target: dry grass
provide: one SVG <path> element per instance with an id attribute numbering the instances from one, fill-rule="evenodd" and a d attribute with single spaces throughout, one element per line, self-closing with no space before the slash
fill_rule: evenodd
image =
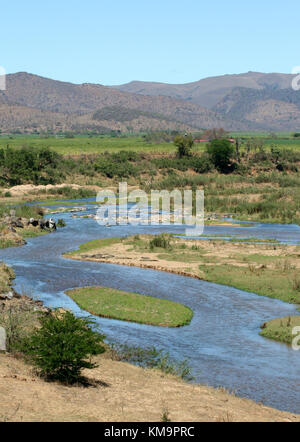
<path id="1" fill-rule="evenodd" d="M 0 261 L 0 293 L 6 293 L 11 290 L 11 285 L 12 281 L 15 277 L 15 275 L 13 269 L 5 264 L 5 263 Z"/>
<path id="2" fill-rule="evenodd" d="M 88 370 L 86 374 L 92 382 L 93 387 L 69 386 L 46 382 L 34 375 L 32 368 L 22 361 L 6 355 L 0 355 L 0 421 L 146 421 L 161 421 L 163 414 L 167 411 L 167 416 L 172 422 L 201 421 L 300 421 L 299 415 L 282 412 L 230 394 L 226 390 L 216 389 L 204 386 L 186 384 L 178 379 L 154 370 L 144 369 L 130 364 L 109 359 L 104 355 L 96 359 L 100 364 L 99 368 Z"/>

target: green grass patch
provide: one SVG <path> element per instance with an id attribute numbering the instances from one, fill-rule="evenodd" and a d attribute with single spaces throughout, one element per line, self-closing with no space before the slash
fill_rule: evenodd
<path id="1" fill-rule="evenodd" d="M 31 136 L 21 136 L 10 139 L 3 137 L 0 138 L 0 147 L 6 147 L 7 143 L 11 147 L 16 148 L 20 148 L 26 145 L 41 148 L 49 148 L 63 155 L 71 155 L 94 154 L 108 152 L 113 153 L 118 152 L 121 150 L 127 150 L 139 152 L 153 152 L 157 153 L 166 152 L 176 152 L 176 147 L 170 142 L 166 142 L 155 144 L 149 144 L 141 137 L 128 137 L 120 138 L 116 137 L 100 136 L 91 137 L 85 136 L 76 136 L 73 138 L 55 138 L 57 137 L 42 138 Z"/>
<path id="2" fill-rule="evenodd" d="M 79 249 L 74 251 L 68 252 L 64 255 L 75 255 L 99 249 L 99 248 L 104 247 L 118 243 L 122 241 L 122 238 L 107 238 L 103 239 L 93 240 L 79 246 Z"/>
<path id="3" fill-rule="evenodd" d="M 11 247 L 16 247 L 20 244 L 17 244 L 15 241 L 11 240 L 4 239 L 0 239 L 0 249 L 3 249 Z"/>
<path id="4" fill-rule="evenodd" d="M 295 304 L 300 303 L 300 290 L 297 283 L 297 273 L 293 269 L 288 272 L 281 269 L 269 269 L 264 266 L 257 267 L 253 265 L 249 265 L 248 267 L 236 266 L 229 264 L 215 265 L 217 266 L 205 265 L 200 265 L 199 268 L 204 274 L 207 281 L 225 285 L 231 286 L 244 291 L 251 292 L 264 296 L 279 299 L 283 301 Z"/>
<path id="5" fill-rule="evenodd" d="M 293 328 L 300 325 L 300 316 L 287 316 L 289 317 L 277 318 L 267 322 L 262 326 L 262 330 L 260 333 L 261 336 L 291 345 L 292 341 L 295 337 L 292 333 Z"/>
<path id="6" fill-rule="evenodd" d="M 179 303 L 167 300 L 109 288 L 99 287 L 87 287 L 66 291 L 66 294 L 72 298 L 80 307 L 94 315 L 114 319 L 158 326 L 173 327 L 177 327 L 189 324 L 192 318 L 193 314 L 191 309 Z"/>
<path id="7" fill-rule="evenodd" d="M 16 217 L 33 218 L 42 218 L 43 214 L 43 209 L 37 205 L 33 206 L 25 205 L 26 204 L 14 205 L 0 204 L 0 217 L 4 217 L 5 215 L 9 215 L 11 210 L 15 210 L 15 215 Z"/>
<path id="8" fill-rule="evenodd" d="M 249 237 L 251 238 L 236 238 L 232 237 L 234 238 L 228 239 L 228 241 L 233 242 L 238 242 L 257 243 L 265 243 L 278 244 L 281 242 L 275 239 L 271 239 L 255 238 Z"/>
<path id="9" fill-rule="evenodd" d="M 12 282 L 15 277 L 15 274 L 12 268 L 8 266 L 4 263 L 0 261 L 0 293 L 6 293 L 11 290 L 11 286 Z"/>
<path id="10" fill-rule="evenodd" d="M 22 237 L 23 238 L 32 238 L 42 236 L 48 234 L 49 232 L 45 230 L 41 230 L 23 229 L 19 229 L 18 232 Z"/>
<path id="11" fill-rule="evenodd" d="M 43 201 L 42 204 L 46 206 L 82 206 L 96 204 L 99 204 L 95 202 L 79 201 L 78 202 L 65 200 L 53 200 L 49 201 Z"/>

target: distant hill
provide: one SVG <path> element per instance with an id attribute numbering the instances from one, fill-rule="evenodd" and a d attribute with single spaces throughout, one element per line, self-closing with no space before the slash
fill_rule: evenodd
<path id="1" fill-rule="evenodd" d="M 31 120 L 33 127 L 40 124 L 42 114 L 35 111 L 37 110 L 46 112 L 44 126 L 49 122 L 53 126 L 52 121 L 57 120 L 62 126 L 67 125 L 69 129 L 84 128 L 101 126 L 118 129 L 125 130 L 128 125 L 134 129 L 143 130 L 171 129 L 188 130 L 203 128 L 224 126 L 228 129 L 239 127 L 243 130 L 245 126 L 241 123 L 234 124 L 230 119 L 225 118 L 213 111 L 185 101 L 167 97 L 147 97 L 142 95 L 119 91 L 105 86 L 93 84 L 84 84 L 78 85 L 54 80 L 26 73 L 19 73 L 7 75 L 7 90 L 0 92 L 0 102 L 2 106 L 0 117 L 0 125 L 7 121 L 7 116 L 11 114 L 11 106 L 21 106 L 23 118 L 19 125 L 20 127 L 26 119 L 28 131 Z M 126 121 L 122 117 L 122 126 L 110 111 L 112 107 L 137 110 L 143 113 L 138 115 L 133 120 L 132 116 Z M 92 112 L 102 110 L 102 120 L 93 118 Z M 18 125 L 17 117 L 15 116 L 13 125 Z M 26 117 L 26 108 L 28 108 L 28 114 Z M 8 129 L 5 124 L 3 130 Z M 8 106 L 6 112 L 4 106 Z M 17 114 L 21 113 L 20 109 Z M 107 115 L 103 114 L 107 111 Z"/>
<path id="2" fill-rule="evenodd" d="M 100 131 L 118 130 L 123 132 L 128 131 L 174 130 L 189 131 L 217 127 L 222 127 L 228 130 L 300 130 L 300 118 L 299 93 L 292 90 L 290 86 L 293 76 L 286 74 L 266 74 L 250 72 L 246 74 L 221 76 L 204 79 L 197 82 L 180 85 L 173 85 L 161 83 L 133 82 L 126 85 L 112 87 L 95 84 L 75 84 L 53 80 L 23 72 L 6 75 L 7 91 L 0 91 L 0 128 L 3 132 L 64 131 L 82 132 L 87 130 Z"/>
<path id="3" fill-rule="evenodd" d="M 218 103 L 214 108 L 214 110 L 231 119 L 239 119 L 259 125 L 264 128 L 275 130 L 294 130 L 300 127 L 300 91 L 295 91 L 291 88 L 287 89 L 276 89 L 268 88 L 259 90 L 246 88 L 235 88 Z"/>
<path id="4" fill-rule="evenodd" d="M 290 88 L 293 75 L 276 73 L 267 74 L 255 72 L 250 72 L 242 74 L 228 75 L 206 78 L 196 82 L 181 84 L 172 84 L 148 82 L 135 81 L 119 86 L 112 87 L 124 92 L 136 93 L 151 96 L 167 96 L 188 101 L 208 108 L 212 108 L 235 88 L 240 87 L 260 90 L 266 88 L 275 89 L 285 89 Z"/>

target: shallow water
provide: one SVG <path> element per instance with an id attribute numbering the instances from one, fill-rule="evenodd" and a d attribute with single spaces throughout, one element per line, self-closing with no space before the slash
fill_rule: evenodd
<path id="1" fill-rule="evenodd" d="M 195 315 L 190 325 L 181 328 L 171 329 L 130 323 L 102 318 L 95 319 L 109 340 L 147 347 L 152 345 L 169 351 L 172 356 L 179 360 L 187 359 L 197 381 L 214 386 L 222 386 L 235 391 L 238 395 L 250 398 L 280 409 L 300 413 L 300 353 L 283 344 L 271 341 L 259 336 L 260 326 L 263 322 L 273 318 L 296 313 L 296 306 L 224 286 L 206 282 L 195 279 L 153 270 L 99 263 L 75 261 L 62 258 L 61 253 L 74 249 L 80 244 L 92 239 L 128 235 L 135 233 L 155 233 L 166 231 L 184 233 L 184 226 L 116 226 L 109 228 L 101 227 L 92 219 L 84 219 L 72 218 L 72 214 L 60 214 L 59 217 L 65 219 L 67 227 L 59 230 L 55 233 L 28 240 L 28 244 L 23 247 L 0 250 L 0 258 L 13 265 L 16 275 L 15 286 L 18 291 L 24 290 L 34 298 L 43 300 L 46 305 L 54 307 L 60 306 L 70 308 L 77 314 L 85 314 L 63 291 L 69 288 L 91 285 L 100 285 L 132 291 L 181 302 L 193 309 Z M 235 233 L 253 237 L 272 238 L 288 243 L 298 243 L 300 239 L 300 227 L 291 225 L 255 224 L 255 227 L 229 227 L 208 226 L 205 230 L 205 234 L 231 235 Z M 87 213 L 95 212 L 95 208 L 91 208 Z"/>

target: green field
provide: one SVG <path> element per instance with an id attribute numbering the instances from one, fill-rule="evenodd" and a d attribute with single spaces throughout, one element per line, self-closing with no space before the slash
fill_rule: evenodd
<path id="1" fill-rule="evenodd" d="M 300 150 L 300 142 L 299 138 L 293 138 L 289 139 L 285 138 L 273 138 L 275 139 L 270 138 L 266 138 L 264 141 L 265 145 L 267 148 L 271 148 L 272 145 L 282 149 Z"/>
<path id="2" fill-rule="evenodd" d="M 270 131 L 233 131 L 229 133 L 231 134 L 230 135 L 234 137 L 248 137 L 246 138 L 255 137 L 260 137 L 267 138 L 271 136 Z M 293 136 L 293 132 L 289 131 L 277 131 L 279 132 L 274 132 L 274 135 L 278 138 L 292 138 Z"/>
<path id="3" fill-rule="evenodd" d="M 128 137 L 124 138 L 96 136 L 95 137 L 81 136 L 77 136 L 73 138 L 65 138 L 57 137 L 42 138 L 33 135 L 31 136 L 14 136 L 11 138 L 7 136 L 0 136 L 0 149 L 7 146 L 19 148 L 26 145 L 41 147 L 48 147 L 63 155 L 97 154 L 106 152 L 118 152 L 121 150 L 127 150 L 147 153 L 148 152 L 164 152 L 168 153 L 177 151 L 173 143 L 147 144 L 142 137 Z"/>
<path id="4" fill-rule="evenodd" d="M 81 308 L 95 315 L 108 318 L 152 325 L 170 327 L 177 327 L 189 324 L 192 318 L 193 314 L 192 310 L 182 304 L 167 300 L 156 298 L 135 293 L 126 292 L 119 290 L 101 287 L 85 287 L 66 291 L 66 294 L 72 298 Z"/>
<path id="5" fill-rule="evenodd" d="M 175 153 L 176 149 L 172 142 L 165 142 L 157 144 L 148 144 L 142 136 L 113 137 L 105 136 L 83 136 L 77 135 L 73 138 L 55 137 L 43 138 L 38 135 L 15 135 L 11 136 L 3 135 L 0 138 L 0 149 L 7 146 L 19 148 L 26 145 L 40 147 L 48 147 L 63 155 L 97 154 L 107 152 L 113 153 L 122 150 L 128 150 L 137 152 L 152 153 Z M 293 138 L 291 133 L 277 133 L 275 138 L 270 138 L 270 134 L 263 132 L 234 132 L 230 135 L 245 140 L 252 138 L 262 138 L 268 151 L 273 145 L 283 149 L 287 149 L 300 150 L 300 138 Z M 203 152 L 206 147 L 206 143 L 195 143 L 193 148 L 194 152 Z"/>

